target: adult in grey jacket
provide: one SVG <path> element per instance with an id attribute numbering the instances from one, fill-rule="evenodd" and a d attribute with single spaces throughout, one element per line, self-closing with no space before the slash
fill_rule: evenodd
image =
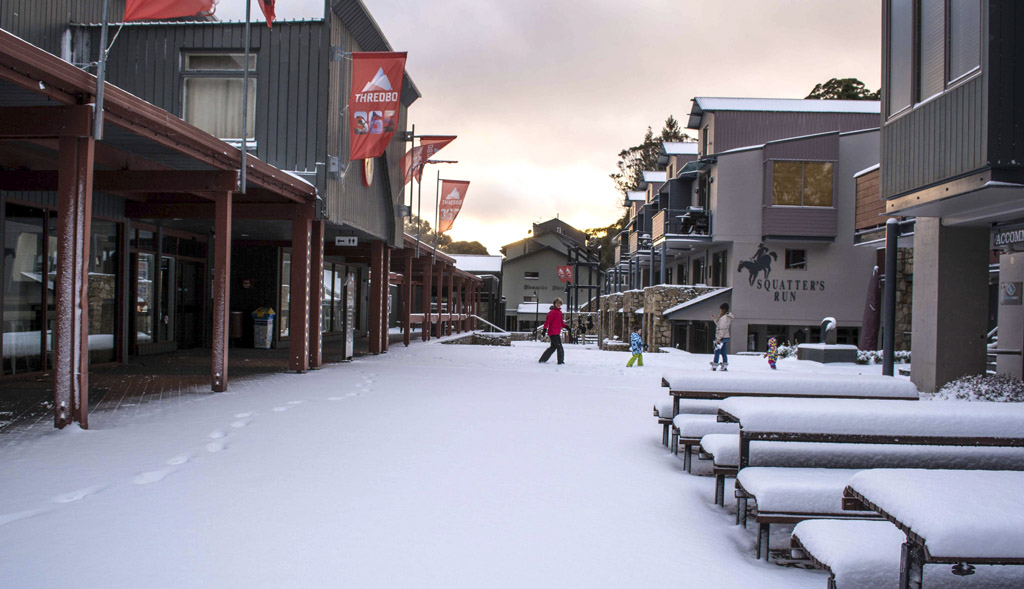
<path id="1" fill-rule="evenodd" d="M 729 310 L 730 308 L 728 303 L 723 303 L 720 307 L 720 313 L 716 316 L 712 316 L 716 326 L 716 335 L 714 352 L 714 356 L 711 366 L 713 371 L 720 367 L 722 371 L 728 370 L 728 360 L 727 355 L 729 343 L 731 336 L 731 325 L 733 317 Z M 721 355 L 721 362 L 718 361 Z"/>

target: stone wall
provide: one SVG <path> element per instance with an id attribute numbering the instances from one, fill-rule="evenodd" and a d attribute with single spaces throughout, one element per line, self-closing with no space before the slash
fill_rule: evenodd
<path id="1" fill-rule="evenodd" d="M 644 289 L 644 309 L 645 327 L 642 336 L 650 351 L 658 351 L 663 347 L 672 347 L 672 323 L 663 316 L 664 311 L 709 292 L 716 290 L 716 288 L 687 286 L 660 285 Z"/>
<path id="2" fill-rule="evenodd" d="M 644 307 L 644 290 L 631 290 L 623 293 L 622 312 L 619 316 L 621 340 L 628 341 L 630 335 L 635 327 L 641 325 L 643 318 L 641 314 L 635 312 Z"/>
<path id="3" fill-rule="evenodd" d="M 606 295 L 601 297 L 601 316 L 600 320 L 604 328 L 603 338 L 611 340 L 622 339 L 621 324 L 619 317 L 618 309 L 622 307 L 623 294 L 618 293 Z"/>

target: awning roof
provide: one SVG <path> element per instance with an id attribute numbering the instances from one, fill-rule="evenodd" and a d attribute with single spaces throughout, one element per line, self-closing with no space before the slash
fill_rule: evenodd
<path id="1" fill-rule="evenodd" d="M 670 308 L 663 312 L 663 317 L 671 321 L 680 320 L 710 320 L 711 313 L 723 302 L 727 302 L 731 297 L 731 287 L 727 287 L 708 292 L 695 298 Z"/>

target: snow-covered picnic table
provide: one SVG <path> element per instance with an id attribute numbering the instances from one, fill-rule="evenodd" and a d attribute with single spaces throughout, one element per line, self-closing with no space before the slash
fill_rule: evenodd
<path id="1" fill-rule="evenodd" d="M 719 420 L 740 423 L 739 467 L 750 465 L 750 445 L 752 441 L 795 442 L 817 442 L 935 446 L 981 446 L 1024 447 L 1024 404 L 939 401 L 924 402 L 891 400 L 760 398 L 739 397 L 726 399 L 719 410 Z"/>
<path id="2" fill-rule="evenodd" d="M 872 509 L 891 522 L 907 535 L 901 561 L 901 587 L 920 587 L 924 564 L 939 563 L 958 564 L 962 567 L 985 564 L 1024 565 L 1024 512 L 1021 508 L 1021 494 L 1024 490 L 1024 472 L 1005 471 L 922 470 L 916 469 L 882 469 L 863 471 L 852 476 L 845 492 L 847 508 Z"/>
<path id="3" fill-rule="evenodd" d="M 663 426 L 662 445 L 669 447 L 669 434 L 673 421 L 673 416 L 679 414 L 716 415 L 721 401 L 711 400 L 692 399 L 681 402 L 677 400 L 673 402 L 668 401 L 655 404 L 653 408 L 653 414 L 658 420 L 659 425 Z"/>
<path id="4" fill-rule="evenodd" d="M 734 397 L 786 397 L 811 398 L 891 399 L 918 400 L 918 391 L 910 380 L 874 375 L 863 375 L 760 373 L 726 372 L 700 373 L 689 371 L 685 372 L 670 372 L 663 374 L 662 383 L 669 391 L 674 401 L 674 414 L 678 413 L 678 403 L 680 399 L 722 399 Z"/>
<path id="5" fill-rule="evenodd" d="M 684 470 L 691 473 L 692 453 L 693 447 L 699 445 L 701 439 L 706 435 L 716 433 L 737 434 L 739 430 L 738 425 L 734 423 L 727 423 L 718 421 L 717 416 L 708 414 L 694 414 L 682 412 L 673 417 L 673 436 L 671 448 L 674 453 L 678 454 L 680 445 L 683 445 L 684 465 Z"/>

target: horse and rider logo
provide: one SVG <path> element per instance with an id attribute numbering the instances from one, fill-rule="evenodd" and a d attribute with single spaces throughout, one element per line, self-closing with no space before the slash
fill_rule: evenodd
<path id="1" fill-rule="evenodd" d="M 740 261 L 737 272 L 740 272 L 745 269 L 749 272 L 749 284 L 753 286 L 759 274 L 764 273 L 763 279 L 768 279 L 770 275 L 772 262 L 777 261 L 778 257 L 777 253 L 770 251 L 762 242 L 758 247 L 755 253 L 750 260 Z"/>

